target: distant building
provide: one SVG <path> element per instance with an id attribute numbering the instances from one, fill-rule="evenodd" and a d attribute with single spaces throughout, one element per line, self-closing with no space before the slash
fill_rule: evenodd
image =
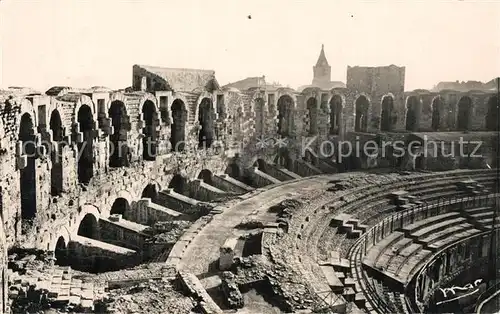
<path id="1" fill-rule="evenodd" d="M 301 91 L 309 87 L 316 87 L 327 90 L 338 87 L 345 88 L 345 83 L 338 81 L 331 81 L 331 67 L 328 62 L 324 50 L 324 46 L 323 44 L 316 64 L 313 68 L 313 77 L 312 84 L 299 87 L 298 90 Z"/>
<path id="2" fill-rule="evenodd" d="M 469 81 L 465 82 L 465 81 L 459 82 L 461 81 L 449 82 L 439 82 L 431 91 L 438 92 L 445 90 L 452 90 L 456 91 L 465 92 L 474 90 L 487 91 L 493 91 L 497 89 L 496 79 L 492 79 L 490 82 L 485 83 L 478 81 Z"/>

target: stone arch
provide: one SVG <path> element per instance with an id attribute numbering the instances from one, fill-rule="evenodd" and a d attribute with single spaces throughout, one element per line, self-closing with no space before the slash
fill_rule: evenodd
<path id="1" fill-rule="evenodd" d="M 210 185 L 214 185 L 213 182 L 213 173 L 208 169 L 204 169 L 202 170 L 201 170 L 198 176 L 198 179 L 200 179 L 204 182 Z"/>
<path id="2" fill-rule="evenodd" d="M 185 139 L 186 125 L 188 117 L 188 112 L 186 108 L 186 102 L 180 98 L 176 98 L 172 103 L 171 107 L 172 121 L 170 143 L 171 141 L 172 151 L 184 151 L 185 147 Z"/>
<path id="3" fill-rule="evenodd" d="M 172 178 L 168 186 L 168 188 L 173 190 L 173 191 L 177 193 L 182 194 L 186 193 L 188 190 L 188 179 L 179 174 L 175 174 Z"/>
<path id="4" fill-rule="evenodd" d="M 472 99 L 468 96 L 464 96 L 459 99 L 457 106 L 458 107 L 457 114 L 457 129 L 463 131 L 469 130 L 471 122 L 471 117 L 473 113 L 473 106 Z"/>
<path id="5" fill-rule="evenodd" d="M 438 96 L 433 99 L 431 104 L 432 114 L 431 124 L 432 130 L 437 131 L 439 131 L 442 127 L 443 116 L 445 103 L 442 97 Z"/>
<path id="6" fill-rule="evenodd" d="M 499 118 L 499 100 L 497 95 L 493 95 L 488 99 L 487 108 L 487 113 L 485 119 L 486 129 L 489 131 L 498 131 L 500 122 Z"/>
<path id="7" fill-rule="evenodd" d="M 293 162 L 290 156 L 290 153 L 286 150 L 280 150 L 276 155 L 274 159 L 274 163 L 279 166 L 289 170 L 293 171 Z"/>
<path id="8" fill-rule="evenodd" d="M 49 245 L 49 250 L 51 251 L 55 251 L 56 245 L 57 242 L 59 238 L 63 238 L 63 239 L 66 244 L 67 245 L 71 240 L 71 234 L 67 227 L 65 226 L 64 226 L 60 228 L 57 233 L 52 234 L 56 236 L 52 237 L 52 241 Z"/>
<path id="9" fill-rule="evenodd" d="M 369 114 L 370 102 L 367 96 L 363 95 L 359 95 L 356 100 L 355 103 L 355 132 L 367 132 L 368 126 L 368 120 Z"/>
<path id="10" fill-rule="evenodd" d="M 158 185 L 154 183 L 150 183 L 146 185 L 141 194 L 141 198 L 150 198 L 152 202 L 155 202 L 158 198 L 158 196 L 160 189 Z"/>
<path id="11" fill-rule="evenodd" d="M 239 166 L 236 162 L 231 162 L 227 167 L 225 171 L 226 174 L 235 179 L 240 179 L 241 177 L 241 170 Z"/>
<path id="12" fill-rule="evenodd" d="M 108 111 L 108 116 L 110 117 L 113 130 L 112 134 L 110 136 L 110 148 L 109 167 L 127 167 L 130 162 L 130 154 L 127 142 L 128 132 L 130 129 L 130 122 L 125 103 L 119 100 L 112 101 Z"/>
<path id="13" fill-rule="evenodd" d="M 331 98 L 329 102 L 329 116 L 330 126 L 329 133 L 332 135 L 339 135 L 342 128 L 343 103 L 343 100 L 341 96 L 337 94 L 334 94 Z"/>
<path id="14" fill-rule="evenodd" d="M 87 106 L 90 110 L 91 116 L 93 121 L 95 120 L 96 116 L 96 109 L 94 104 L 91 98 L 85 95 L 79 95 L 79 97 L 76 102 L 74 114 L 75 112 L 78 116 L 78 112 L 83 108 L 81 107 Z"/>
<path id="15" fill-rule="evenodd" d="M 293 98 L 287 94 L 283 94 L 285 95 L 280 96 L 277 103 L 277 110 L 278 132 L 279 135 L 285 137 L 289 136 L 293 127 L 293 113 L 295 105 Z"/>
<path id="16" fill-rule="evenodd" d="M 22 115 L 20 120 L 19 135 L 20 154 L 26 158 L 24 161 L 20 161 L 24 164 L 20 168 L 20 182 L 19 180 L 21 199 L 21 216 L 24 233 L 25 227 L 29 226 L 35 217 L 37 212 L 36 195 L 37 191 L 36 172 L 36 138 L 33 117 L 27 112 Z"/>
<path id="17" fill-rule="evenodd" d="M 67 246 L 69 242 L 66 242 L 65 238 L 63 236 L 59 236 L 56 242 L 54 250 L 54 256 L 56 260 L 56 265 L 62 266 L 66 266 L 68 263 L 68 255 Z"/>
<path id="18" fill-rule="evenodd" d="M 111 215 L 115 214 L 119 214 L 125 217 L 130 211 L 130 204 L 128 200 L 122 197 L 117 197 L 119 198 L 116 198 L 111 207 L 110 212 Z"/>
<path id="19" fill-rule="evenodd" d="M 266 172 L 267 168 L 267 164 L 263 159 L 259 158 L 254 162 L 253 167 L 255 168 L 259 168 L 257 169 L 263 172 Z"/>
<path id="20" fill-rule="evenodd" d="M 200 128 L 198 134 L 199 144 L 199 148 L 210 148 L 213 142 L 214 138 L 214 114 L 213 103 L 212 99 L 208 97 L 204 97 L 201 101 L 198 106 L 198 120 Z"/>
<path id="21" fill-rule="evenodd" d="M 418 130 L 419 126 L 419 122 L 421 107 L 421 100 L 416 96 L 409 96 L 406 101 L 406 117 L 405 122 L 407 131 L 411 131 L 415 132 Z"/>
<path id="22" fill-rule="evenodd" d="M 82 218 L 78 227 L 77 235 L 89 238 L 98 240 L 99 238 L 99 227 L 98 223 L 99 219 L 95 215 L 91 213 L 87 213 Z"/>
<path id="23" fill-rule="evenodd" d="M 143 150 L 142 154 L 144 160 L 152 161 L 156 159 L 157 153 L 157 127 L 159 126 L 159 122 L 158 111 L 154 102 L 150 100 L 146 100 L 142 105 L 141 114 L 141 119 L 144 123 L 143 134 Z"/>
<path id="24" fill-rule="evenodd" d="M 260 135 L 265 133 L 265 126 L 266 122 L 267 112 L 265 104 L 265 100 L 261 97 L 260 97 L 253 100 L 254 109 L 253 110 L 255 117 L 255 129 L 256 133 Z"/>
<path id="25" fill-rule="evenodd" d="M 77 144 L 79 160 L 78 161 L 78 179 L 80 183 L 88 184 L 93 176 L 93 159 L 94 161 L 93 152 L 94 126 L 94 122 L 92 112 L 92 108 L 87 105 L 81 105 L 77 112 L 77 119 L 79 127 L 76 131 L 79 136 L 77 136 Z"/>
<path id="26" fill-rule="evenodd" d="M 23 98 L 23 99 L 13 101 L 20 106 L 20 111 L 18 115 L 20 117 L 24 116 L 26 113 L 30 115 L 32 120 L 33 128 L 36 129 L 38 125 L 38 117 L 32 104 L 28 99 Z M 17 123 L 16 125 L 18 130 L 20 129 L 21 119 L 17 119 Z"/>
<path id="27" fill-rule="evenodd" d="M 317 99 L 314 97 L 309 97 L 306 103 L 306 107 L 308 115 L 308 126 L 309 128 L 307 133 L 311 136 L 317 134 L 318 130 L 318 112 L 319 108 Z"/>
<path id="28" fill-rule="evenodd" d="M 50 157 L 52 165 L 51 170 L 51 192 L 50 192 L 52 196 L 58 196 L 62 193 L 63 189 L 63 168 L 62 159 L 63 157 L 61 153 L 62 147 L 63 137 L 63 133 L 62 120 L 59 111 L 56 109 L 54 109 L 51 114 L 49 125 L 51 132 L 51 140 Z"/>
<path id="29" fill-rule="evenodd" d="M 392 131 L 392 127 L 393 123 L 392 119 L 394 110 L 394 96 L 391 94 L 387 95 L 386 95 L 382 98 L 381 105 L 381 111 L 380 122 L 381 120 L 380 129 L 382 131 Z"/>

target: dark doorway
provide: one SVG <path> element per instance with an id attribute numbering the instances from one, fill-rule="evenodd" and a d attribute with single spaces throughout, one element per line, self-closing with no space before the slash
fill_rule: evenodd
<path id="1" fill-rule="evenodd" d="M 406 130 L 416 132 L 418 129 L 419 125 L 420 103 L 419 99 L 415 96 L 410 96 L 407 100 L 407 106 L 406 104 L 407 109 L 406 118 Z"/>
<path id="2" fill-rule="evenodd" d="M 392 96 L 384 96 L 382 100 L 381 119 L 381 123 L 380 127 L 381 131 L 391 131 L 392 129 L 392 114 L 394 107 L 394 101 Z"/>
<path id="3" fill-rule="evenodd" d="M 171 129 L 171 137 L 170 139 L 172 147 L 172 151 L 177 152 L 184 151 L 185 145 L 185 129 L 187 118 L 187 113 L 184 102 L 179 99 L 175 99 L 171 107 L 173 123 Z"/>
<path id="4" fill-rule="evenodd" d="M 214 130 L 213 131 L 214 125 L 214 116 L 213 103 L 210 98 L 203 98 L 199 106 L 198 117 L 200 127 L 199 136 L 199 148 L 205 149 L 210 148 L 213 142 Z"/>
<path id="5" fill-rule="evenodd" d="M 49 124 L 52 132 L 52 146 L 50 151 L 50 155 L 52 164 L 51 173 L 51 196 L 58 196 L 62 193 L 63 189 L 63 179 L 62 150 L 63 132 L 62 123 L 59 111 L 57 109 L 52 112 Z"/>
<path id="6" fill-rule="evenodd" d="M 364 96 L 362 95 L 357 98 L 357 99 L 355 103 L 356 117 L 355 122 L 355 131 L 358 132 L 367 132 L 368 124 L 369 100 Z"/>
<path id="7" fill-rule="evenodd" d="M 309 126 L 308 135 L 311 136 L 316 135 L 318 130 L 317 123 L 318 115 L 318 111 L 316 98 L 312 97 L 310 98 L 309 98 L 307 102 L 307 106 L 309 121 Z"/>
<path id="8" fill-rule="evenodd" d="M 124 167 L 129 166 L 130 157 L 129 156 L 129 150 L 127 144 L 127 138 L 130 127 L 129 118 L 124 103 L 120 101 L 113 101 L 109 110 L 109 116 L 110 116 L 113 128 L 113 133 L 110 137 L 110 154 L 109 167 Z"/>
<path id="9" fill-rule="evenodd" d="M 340 133 L 342 122 L 342 115 L 343 103 L 342 99 L 340 95 L 335 95 L 331 98 L 330 103 L 330 129 L 329 133 L 332 135 L 339 135 Z"/>
<path id="10" fill-rule="evenodd" d="M 277 115 L 278 123 L 278 134 L 281 136 L 286 137 L 290 135 L 290 132 L 293 126 L 292 123 L 293 114 L 292 114 L 294 103 L 291 97 L 287 95 L 282 95 L 278 100 L 278 117 Z"/>
<path id="11" fill-rule="evenodd" d="M 95 216 L 91 214 L 86 214 L 82 220 L 79 226 L 78 233 L 77 232 L 78 235 L 93 239 L 99 240 L 98 223 L 98 222 Z"/>
<path id="12" fill-rule="evenodd" d="M 152 161 L 156 159 L 157 151 L 157 133 L 156 129 L 159 124 L 158 114 L 156 110 L 155 104 L 151 101 L 147 100 L 144 104 L 142 108 L 142 116 L 144 123 L 143 136 L 143 159 L 145 160 Z"/>
<path id="13" fill-rule="evenodd" d="M 27 159 L 22 169 L 20 169 L 20 182 L 21 204 L 21 215 L 23 228 L 23 232 L 26 231 L 26 227 L 30 225 L 36 216 L 37 209 L 36 205 L 36 168 L 35 164 L 36 154 L 35 133 L 33 121 L 31 115 L 28 113 L 24 113 L 21 118 L 19 133 L 19 140 L 21 144 L 21 155 L 25 155 Z"/>
<path id="14" fill-rule="evenodd" d="M 82 105 L 78 112 L 79 131 L 82 135 L 82 141 L 77 144 L 79 154 L 78 167 L 78 176 L 79 182 L 84 184 L 88 184 L 93 176 L 93 147 L 94 129 L 92 114 L 90 107 L 86 105 Z"/>

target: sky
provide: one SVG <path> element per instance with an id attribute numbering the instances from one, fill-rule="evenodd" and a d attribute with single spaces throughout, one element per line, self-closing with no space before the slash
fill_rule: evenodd
<path id="1" fill-rule="evenodd" d="M 247 77 L 265 75 L 267 81 L 275 81 L 293 87 L 310 84 L 312 79 L 312 66 L 316 63 L 322 43 L 332 70 L 332 80 L 345 82 L 347 65 L 380 66 L 393 64 L 406 67 L 405 91 L 420 88 L 430 89 L 440 81 L 470 80 L 489 81 L 500 74 L 500 1 L 383 0 L 372 1 L 340 0 L 167 0 L 0 0 L 0 87 L 17 86 L 32 87 L 43 92 L 51 86 L 60 85 L 78 87 L 105 86 L 115 89 L 130 86 L 132 79 L 132 65 L 137 64 L 184 68 L 213 69 L 221 86 Z"/>

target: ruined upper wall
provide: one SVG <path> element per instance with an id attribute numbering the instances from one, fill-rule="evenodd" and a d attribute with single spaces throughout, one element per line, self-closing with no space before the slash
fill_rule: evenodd
<path id="1" fill-rule="evenodd" d="M 361 67 L 357 66 L 353 67 L 347 66 L 347 75 L 346 86 L 348 89 L 352 89 L 371 94 L 375 92 L 380 94 L 404 92 L 405 76 L 405 67 L 400 67 L 393 65 L 380 67 Z"/>

